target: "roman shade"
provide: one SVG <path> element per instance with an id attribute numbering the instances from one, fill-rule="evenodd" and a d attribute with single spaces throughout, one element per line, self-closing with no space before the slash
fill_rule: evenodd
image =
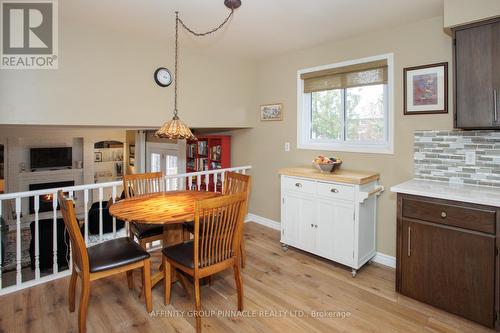
<path id="1" fill-rule="evenodd" d="M 308 93 L 336 89 L 342 89 L 354 87 L 387 83 L 387 60 L 380 60 L 340 67 L 300 74 L 300 78 L 304 81 L 304 93 Z"/>

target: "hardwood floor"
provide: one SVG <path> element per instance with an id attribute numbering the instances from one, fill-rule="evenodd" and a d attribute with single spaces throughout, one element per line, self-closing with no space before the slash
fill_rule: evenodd
<path id="1" fill-rule="evenodd" d="M 244 317 L 237 313 L 236 292 L 232 272 L 228 271 L 214 277 L 212 286 L 205 285 L 201 289 L 201 302 L 203 311 L 215 311 L 215 314 L 202 318 L 203 332 L 387 332 L 493 332 L 483 327 L 395 293 L 395 270 L 374 263 L 361 269 L 357 277 L 352 279 L 350 269 L 291 248 L 286 252 L 282 252 L 279 241 L 279 232 L 253 223 L 246 223 L 245 230 L 247 265 L 243 271 L 244 289 L 244 312 L 250 316 Z M 137 292 L 129 292 L 125 274 L 92 282 L 87 320 L 87 332 L 194 332 L 195 319 L 187 314 L 194 309 L 194 296 L 187 297 L 178 283 L 172 287 L 172 303 L 168 306 L 163 306 L 163 291 L 161 283 L 153 289 L 153 306 L 156 316 L 147 314 L 142 300 L 137 299 Z M 0 332 L 77 332 L 77 315 L 69 313 L 67 303 L 68 277 L 0 298 Z M 339 311 L 350 315 L 343 318 L 311 318 L 312 311 Z M 134 277 L 136 289 L 140 284 L 140 272 L 136 271 Z M 218 311 L 235 311 L 228 316 L 218 315 Z M 154 259 L 153 267 L 157 267 L 161 259 L 158 254 Z M 285 310 L 289 311 L 286 316 L 275 316 Z M 304 318 L 297 310 L 303 310 Z"/>

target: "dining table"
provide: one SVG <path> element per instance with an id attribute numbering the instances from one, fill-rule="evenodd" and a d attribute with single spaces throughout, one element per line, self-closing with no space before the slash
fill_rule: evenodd
<path id="1" fill-rule="evenodd" d="M 188 232 L 184 231 L 183 223 L 186 222 L 194 221 L 195 209 L 195 202 L 201 200 L 212 198 L 222 195 L 220 192 L 198 191 L 182 190 L 180 191 L 173 191 L 159 192 L 141 195 L 130 198 L 124 199 L 112 204 L 109 209 L 109 214 L 119 219 L 131 223 L 142 223 L 163 226 L 163 247 L 166 247 L 181 243 L 190 237 Z M 153 286 L 163 279 L 162 265 L 157 273 L 152 275 L 151 284 Z"/>

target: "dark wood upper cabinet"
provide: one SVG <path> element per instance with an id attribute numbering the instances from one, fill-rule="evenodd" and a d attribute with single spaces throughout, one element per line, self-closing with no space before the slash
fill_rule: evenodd
<path id="1" fill-rule="evenodd" d="M 457 28 L 454 31 L 454 65 L 455 127 L 465 129 L 487 129 L 500 128 L 500 21 L 496 20 Z"/>

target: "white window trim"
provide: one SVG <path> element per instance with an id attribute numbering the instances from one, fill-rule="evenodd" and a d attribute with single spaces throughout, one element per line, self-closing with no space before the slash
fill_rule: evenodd
<path id="1" fill-rule="evenodd" d="M 297 149 L 303 149 L 337 151 L 366 153 L 387 154 L 394 154 L 394 53 L 390 53 L 332 64 L 297 70 Z M 308 98 L 304 98 L 304 82 L 301 78 L 301 74 L 341 67 L 368 62 L 377 60 L 387 60 L 388 70 L 387 96 L 386 107 L 386 131 L 387 141 L 383 144 L 376 143 L 372 144 L 368 143 L 356 143 L 350 144 L 347 142 L 332 142 L 330 141 L 322 143 L 317 141 L 311 142 L 309 135 L 302 124 L 309 123 L 308 119 L 309 115 L 305 112 L 308 108 L 306 102 L 310 102 Z"/>

